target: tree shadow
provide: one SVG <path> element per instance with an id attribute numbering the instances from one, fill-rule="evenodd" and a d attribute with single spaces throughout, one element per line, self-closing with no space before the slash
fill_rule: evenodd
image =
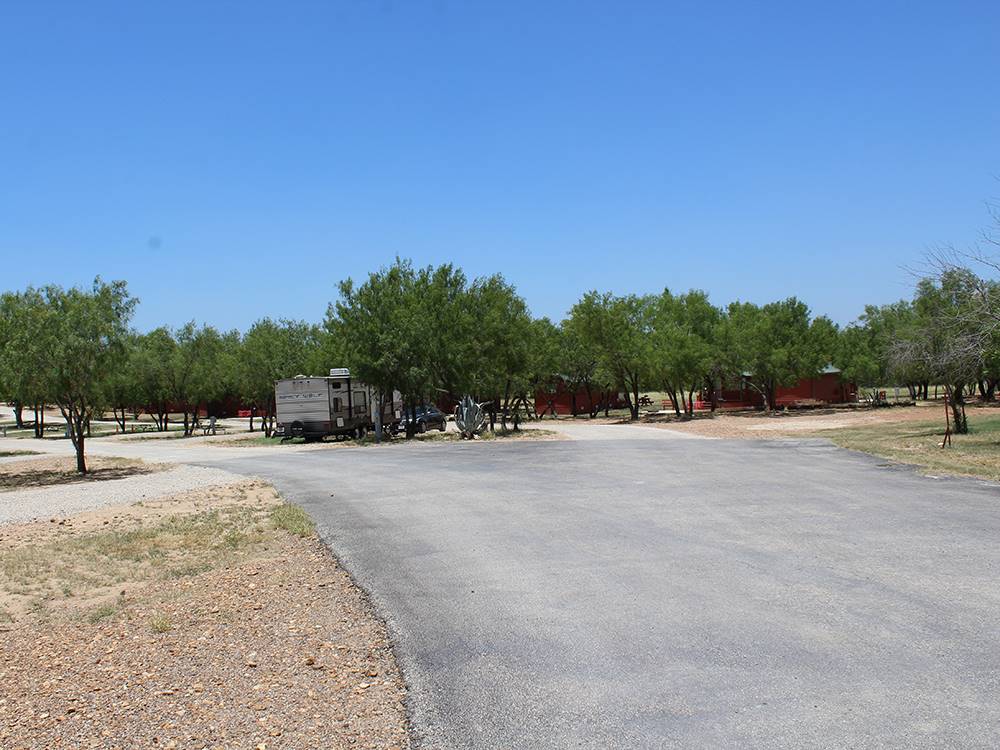
<path id="1" fill-rule="evenodd" d="M 132 465 L 120 467 L 98 467 L 83 475 L 78 474 L 74 469 L 48 469 L 19 472 L 0 472 L 0 491 L 41 487 L 57 485 L 78 484 L 120 479 L 132 476 L 153 473 L 158 468 L 150 465 Z"/>

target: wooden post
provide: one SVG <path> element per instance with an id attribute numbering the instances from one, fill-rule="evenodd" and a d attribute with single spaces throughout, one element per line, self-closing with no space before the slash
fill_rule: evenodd
<path id="1" fill-rule="evenodd" d="M 949 410 L 949 394 L 946 392 L 944 400 L 946 420 L 946 432 L 940 447 L 943 449 L 947 446 L 950 446 L 952 442 L 951 435 L 952 434 Z"/>

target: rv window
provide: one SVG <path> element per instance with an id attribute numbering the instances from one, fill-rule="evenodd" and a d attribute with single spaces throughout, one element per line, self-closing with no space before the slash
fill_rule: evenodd
<path id="1" fill-rule="evenodd" d="M 340 403 L 340 399 L 338 398 L 334 398 L 333 401 L 333 408 L 334 412 L 339 412 L 341 409 Z"/>
<path id="2" fill-rule="evenodd" d="M 338 381 L 336 381 L 332 383 L 331 387 L 334 389 L 339 389 L 342 387 L 342 383 Z"/>

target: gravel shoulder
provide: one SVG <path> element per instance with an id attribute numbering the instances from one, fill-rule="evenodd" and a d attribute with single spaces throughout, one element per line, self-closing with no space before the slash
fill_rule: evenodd
<path id="1" fill-rule="evenodd" d="M 0 493 L 0 524 L 61 517 L 105 506 L 131 503 L 165 496 L 193 489 L 233 483 L 243 477 L 221 469 L 182 465 L 148 473 L 144 473 L 111 480 L 82 483 L 73 482 L 57 485 L 17 489 Z M 4 465 L 5 472 L 18 464 Z M 37 465 L 48 465 L 43 462 Z"/>
<path id="2" fill-rule="evenodd" d="M 0 526 L 0 747 L 36 749 L 60 747 L 138 748 L 409 748 L 405 691 L 385 630 L 362 593 L 315 535 L 311 522 L 300 510 L 285 504 L 271 486 L 259 481 L 244 481 L 85 512 L 56 524 L 46 521 Z"/>

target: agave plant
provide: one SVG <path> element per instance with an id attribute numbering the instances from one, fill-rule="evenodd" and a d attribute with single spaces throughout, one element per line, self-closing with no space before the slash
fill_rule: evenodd
<path id="1" fill-rule="evenodd" d="M 470 395 L 465 395 L 455 409 L 455 422 L 463 438 L 473 439 L 477 435 L 481 434 L 487 427 L 487 414 L 482 404 L 477 404 Z"/>

